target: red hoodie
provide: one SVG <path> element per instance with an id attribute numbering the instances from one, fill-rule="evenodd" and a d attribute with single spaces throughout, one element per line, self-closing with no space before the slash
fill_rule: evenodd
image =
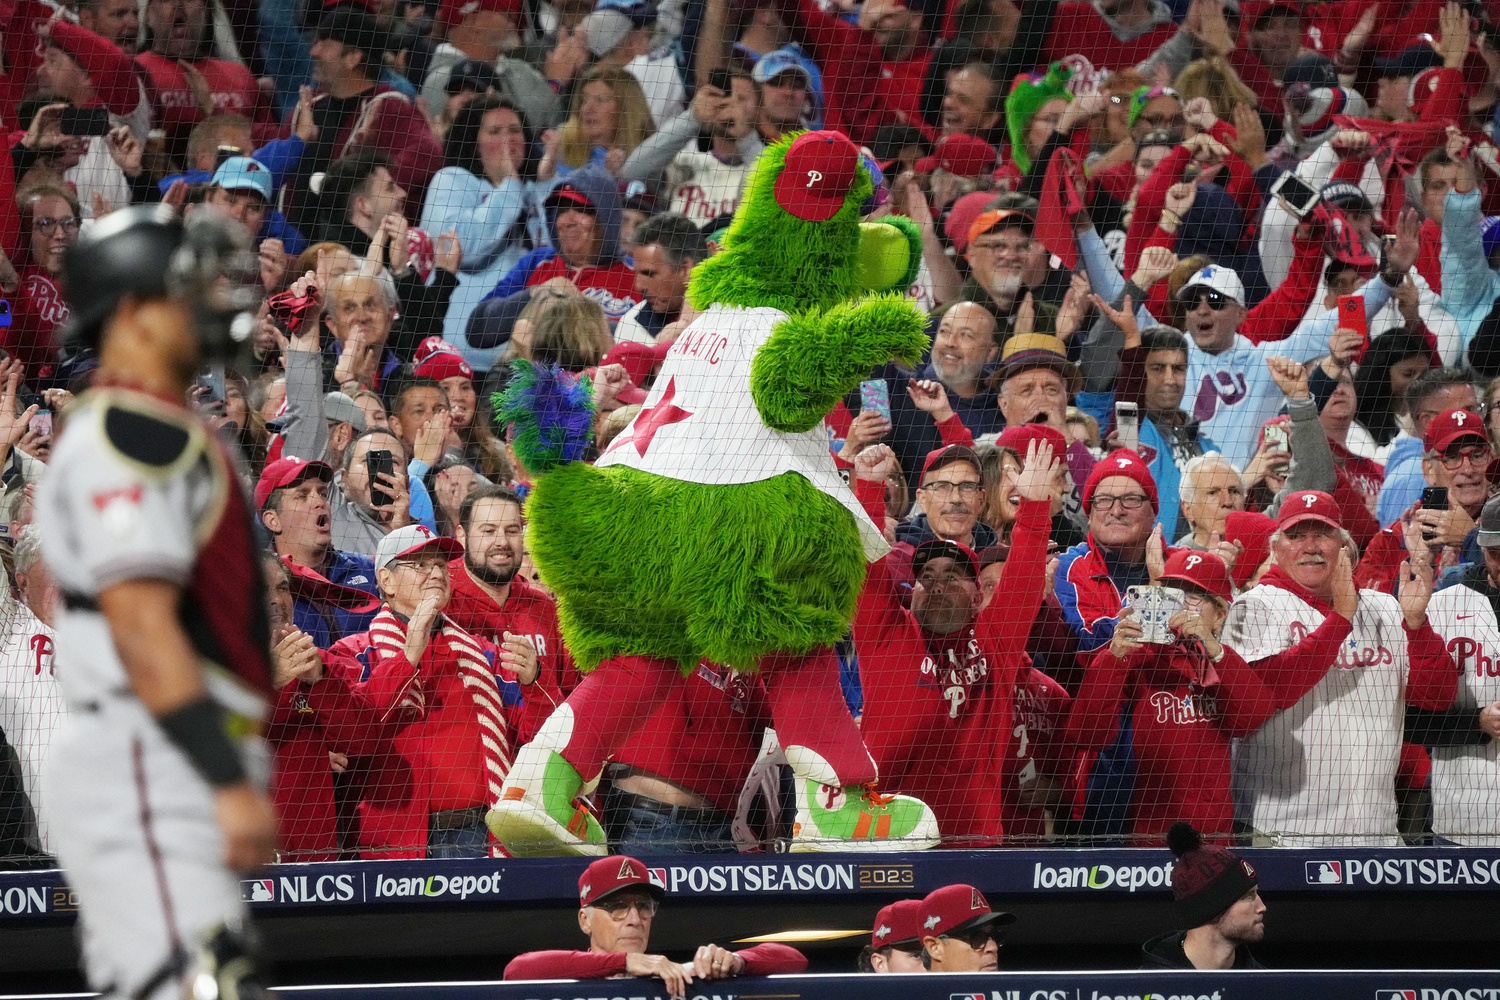
<path id="1" fill-rule="evenodd" d="M 1050 519 L 1047 501 L 1022 501 L 1012 533 L 1012 547 L 993 600 L 969 627 L 952 636 L 929 636 L 903 606 L 887 557 L 871 566 L 858 603 L 853 627 L 865 704 L 860 730 L 880 772 L 882 790 L 918 796 L 933 809 L 946 841 L 960 847 L 995 846 L 1001 839 L 1003 770 L 1011 741 L 1013 694 L 1018 671 L 1031 665 L 1025 645 L 1042 600 Z M 856 479 L 856 491 L 868 512 L 883 518 L 883 486 Z"/>
<path id="2" fill-rule="evenodd" d="M 1096 69 L 1118 70 L 1133 67 L 1149 58 L 1160 46 L 1172 38 L 1179 30 L 1176 24 L 1169 22 L 1158 25 L 1139 37 L 1125 41 L 1118 39 L 1103 16 L 1092 4 L 1081 0 L 1065 0 L 1058 4 L 1044 52 L 1047 63 L 1071 54 L 1083 55 Z"/>
<path id="3" fill-rule="evenodd" d="M 1018 672 L 1014 694 L 1012 743 L 1003 763 L 1002 794 L 1003 822 L 1006 844 L 1017 846 L 1035 845 L 1049 833 L 1047 812 L 1036 800 L 1035 796 L 1059 785 L 1066 785 L 1074 770 L 1076 748 L 1064 733 L 1072 699 L 1059 683 L 1033 667 L 1025 667 Z M 1059 789 L 1060 801 L 1071 800 L 1067 787 Z"/>
<path id="4" fill-rule="evenodd" d="M 1113 742 L 1123 707 L 1131 706 L 1136 775 L 1132 806 L 1132 833 L 1156 839 L 1179 819 L 1207 832 L 1228 834 L 1232 829 L 1234 812 L 1231 794 L 1231 740 L 1252 734 L 1277 710 L 1272 694 L 1258 674 L 1236 652 L 1225 645 L 1220 662 L 1211 662 L 1200 646 L 1175 645 L 1144 645 L 1124 659 L 1117 658 L 1106 645 L 1093 657 L 1069 717 L 1067 734 L 1086 750 L 1099 750 Z"/>

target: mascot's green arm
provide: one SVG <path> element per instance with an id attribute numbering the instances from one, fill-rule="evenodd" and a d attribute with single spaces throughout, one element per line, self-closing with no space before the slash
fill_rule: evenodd
<path id="1" fill-rule="evenodd" d="M 750 389 L 760 415 L 770 428 L 797 434 L 815 427 L 847 392 L 892 358 L 914 368 L 928 344 L 923 313 L 899 293 L 886 293 L 836 305 L 826 310 L 797 313 L 778 323 L 752 362 Z"/>

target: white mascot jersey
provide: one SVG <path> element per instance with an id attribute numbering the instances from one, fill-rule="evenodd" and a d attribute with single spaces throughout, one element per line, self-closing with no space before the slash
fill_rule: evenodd
<path id="1" fill-rule="evenodd" d="M 788 318 L 782 310 L 714 305 L 698 317 L 672 345 L 643 408 L 596 462 L 599 467 L 621 465 L 669 478 L 708 485 L 749 484 L 794 471 L 847 508 L 856 520 L 867 560 L 874 561 L 890 550 L 880 529 L 871 521 L 839 473 L 828 447 L 829 435 L 822 423 L 802 433 L 779 432 L 763 423 L 750 391 L 751 362 L 778 322 Z"/>
<path id="2" fill-rule="evenodd" d="M 1234 784 L 1238 810 L 1256 832 L 1270 836 L 1280 846 L 1399 846 L 1394 785 L 1402 737 L 1409 651 L 1400 606 L 1392 596 L 1362 589 L 1352 631 L 1323 678 L 1288 709 L 1275 713 L 1256 733 L 1236 745 Z M 1222 640 L 1253 665 L 1298 643 L 1323 623 L 1324 615 L 1288 590 L 1260 584 L 1232 604 Z"/>
<path id="3" fill-rule="evenodd" d="M 1436 747 L 1431 750 L 1432 767 L 1433 831 L 1440 837 L 1469 846 L 1500 846 L 1500 741 L 1490 740 L 1483 745 Z M 1483 594 L 1460 584 L 1434 593 L 1428 607 L 1428 618 L 1459 670 L 1459 687 L 1453 708 L 1477 715 L 1479 707 L 1500 700 L 1500 628 L 1491 602 Z"/>

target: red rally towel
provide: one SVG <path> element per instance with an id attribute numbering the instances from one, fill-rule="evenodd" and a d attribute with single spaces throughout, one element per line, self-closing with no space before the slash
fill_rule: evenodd
<path id="1" fill-rule="evenodd" d="M 1046 167 L 1034 235 L 1067 269 L 1071 270 L 1077 267 L 1077 253 L 1074 237 L 1072 219 L 1085 205 L 1074 183 L 1075 176 L 1081 176 L 1082 164 L 1070 147 L 1060 147 L 1055 150 Z"/>

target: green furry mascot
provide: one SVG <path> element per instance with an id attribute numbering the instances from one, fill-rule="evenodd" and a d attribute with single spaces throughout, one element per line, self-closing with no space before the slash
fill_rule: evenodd
<path id="1" fill-rule="evenodd" d="M 545 583 L 557 594 L 561 631 L 585 679 L 518 755 L 488 824 L 512 854 L 605 854 L 603 831 L 578 799 L 595 785 L 606 761 L 665 698 L 673 698 L 701 658 L 762 673 L 779 739 L 798 782 L 793 849 L 880 850 L 934 847 L 938 833 L 931 811 L 918 800 L 874 793 L 875 767 L 842 700 L 832 644 L 846 635 L 867 565 L 888 548 L 836 471 L 822 419 L 843 395 L 892 357 L 915 365 L 926 347 L 925 316 L 898 292 L 911 284 L 921 255 L 920 233 L 906 218 L 861 225 L 859 211 L 872 192 L 872 179 L 855 146 L 841 133 L 824 131 L 784 140 L 762 153 L 720 252 L 694 269 L 688 295 L 701 314 L 675 342 L 641 412 L 593 465 L 569 460 L 581 436 L 557 417 L 587 385 L 522 364 L 497 413 L 535 482 L 526 507 L 529 549 Z"/>

